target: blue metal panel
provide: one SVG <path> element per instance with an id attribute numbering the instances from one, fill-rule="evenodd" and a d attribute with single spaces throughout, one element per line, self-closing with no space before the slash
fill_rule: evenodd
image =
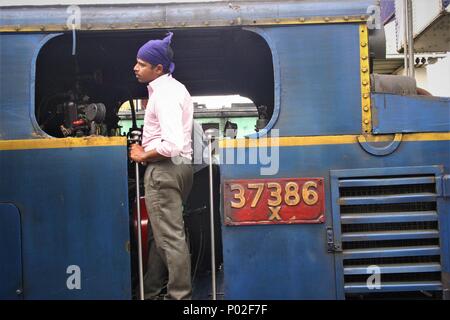
<path id="1" fill-rule="evenodd" d="M 17 207 L 9 203 L 0 203 L 0 225 L 2 228 L 0 235 L 0 300 L 8 299 L 9 300 L 21 299 L 22 281 L 22 259 L 21 236 L 21 226 L 20 215 Z"/>
<path id="2" fill-rule="evenodd" d="M 60 149 L 45 149 L 0 151 L 1 164 L 0 177 L 0 202 L 11 202 L 17 205 L 22 215 L 22 236 L 23 268 L 24 299 L 131 299 L 129 239 L 129 224 L 126 145 L 112 147 L 84 147 Z M 81 271 L 81 289 L 69 289 L 66 285 L 69 275 L 66 269 L 72 265 L 78 266 Z M 50 273 L 51 277 L 42 276 Z"/>
<path id="3" fill-rule="evenodd" d="M 438 216 L 436 211 L 418 211 L 416 212 L 399 212 L 378 213 L 366 214 L 368 213 L 360 214 L 341 214 L 341 224 L 355 224 L 378 223 L 391 223 L 406 222 L 429 221 L 438 221 Z"/>
<path id="4" fill-rule="evenodd" d="M 372 241 L 393 240 L 416 239 L 420 239 L 439 238 L 439 230 L 403 230 L 401 231 L 395 231 L 373 232 L 358 232 L 344 233 L 340 236 L 342 241 L 347 241 L 351 242 L 356 241 Z"/>
<path id="5" fill-rule="evenodd" d="M 10 139 L 15 139 L 34 138 L 46 135 L 39 127 L 36 122 L 34 113 L 35 91 L 35 69 L 36 59 L 40 49 L 46 42 L 58 35 L 30 34 L 0 34 L 0 52 L 2 59 L 0 59 L 0 70 L 2 70 L 2 74 L 0 78 L 0 137 L 5 140 Z"/>
<path id="6" fill-rule="evenodd" d="M 416 263 L 414 264 L 396 264 L 382 265 L 378 265 L 381 274 L 397 273 L 416 273 L 437 272 L 441 272 L 441 267 L 439 263 Z M 344 275 L 367 275 L 367 268 L 370 267 L 366 265 L 364 266 L 346 266 L 344 269 Z"/>
<path id="7" fill-rule="evenodd" d="M 345 299 L 344 283 L 343 262 L 342 245 L 342 241 L 341 234 L 342 234 L 340 218 L 340 211 L 339 198 L 340 196 L 338 180 L 338 176 L 331 173 L 334 171 L 331 171 L 330 176 L 331 208 L 333 223 L 333 232 L 334 238 L 333 240 L 336 246 L 342 250 L 335 253 L 335 260 L 336 292 L 338 299 L 342 300 Z"/>
<path id="8" fill-rule="evenodd" d="M 450 175 L 443 175 L 441 179 L 442 183 L 441 181 L 442 186 L 439 194 L 442 193 L 442 196 L 445 197 L 450 197 Z"/>
<path id="9" fill-rule="evenodd" d="M 450 131 L 450 98 L 425 97 L 421 96 L 404 96 L 388 94 L 378 94 L 372 94 L 373 108 L 373 132 L 379 134 L 387 133 L 410 132 L 446 132 Z"/>
<path id="10" fill-rule="evenodd" d="M 266 136 L 271 129 L 273 128 L 279 117 L 281 104 L 280 105 L 281 91 L 281 77 L 279 56 L 277 47 L 275 44 L 266 28 L 245 28 L 245 30 L 251 31 L 256 33 L 260 35 L 266 42 L 270 49 L 272 55 L 272 59 L 274 79 L 274 105 L 272 115 L 266 127 L 258 132 L 250 134 L 246 137 L 251 138 L 258 138 Z"/>
<path id="11" fill-rule="evenodd" d="M 393 292 L 416 291 L 442 291 L 442 286 L 441 282 L 437 281 L 419 281 L 417 282 L 381 282 L 381 289 L 369 289 L 366 283 L 362 283 L 347 285 L 345 287 L 345 293 L 362 293 L 385 292 Z"/>
<path id="12" fill-rule="evenodd" d="M 325 238 L 320 236 L 323 228 L 319 225 L 286 225 L 282 226 L 228 227 L 225 231 L 225 236 L 223 244 L 225 280 L 225 298 L 230 299 L 335 299 L 334 277 L 332 272 L 333 264 L 332 255 L 323 254 L 326 247 Z"/>
<path id="13" fill-rule="evenodd" d="M 264 28 L 265 37 L 272 49 L 275 78 L 275 84 L 282 83 L 282 89 L 275 91 L 275 110 L 280 109 L 278 119 L 272 119 L 271 125 L 275 122 L 273 128 L 280 130 L 280 136 L 343 134 L 361 133 L 361 101 L 359 89 L 355 95 L 355 88 L 360 88 L 359 29 L 358 24 L 340 24 L 338 25 L 309 25 L 269 28 Z M 280 99 L 276 98 L 279 91 Z"/>
<path id="14" fill-rule="evenodd" d="M 277 160 L 267 165 L 242 164 L 238 165 L 229 163 L 221 166 L 221 179 L 255 179 L 261 176 L 261 167 L 277 166 L 276 174 L 269 177 L 325 177 L 325 185 L 329 185 L 330 189 L 326 189 L 326 225 L 315 225 L 235 227 L 222 227 L 224 267 L 225 295 L 226 299 L 251 298 L 282 298 L 287 299 L 344 298 L 342 267 L 334 269 L 338 264 L 341 253 L 327 253 L 326 228 L 332 225 L 335 235 L 335 244 L 339 245 L 340 225 L 335 217 L 331 216 L 339 205 L 337 200 L 339 196 L 337 181 L 339 177 L 368 177 L 368 167 L 371 175 L 389 176 L 396 175 L 439 175 L 450 170 L 450 141 L 403 141 L 395 153 L 382 157 L 376 157 L 365 152 L 355 140 L 355 144 L 279 147 L 279 159 L 273 156 Z M 449 234 L 445 227 L 449 222 L 449 215 L 439 214 L 439 221 L 441 236 L 440 246 L 442 251 L 441 262 L 443 273 L 449 268 L 448 259 L 450 255 L 448 243 Z M 450 212 L 450 203 L 438 199 L 439 213 Z M 440 255 L 439 248 L 433 248 L 427 253 Z M 249 160 L 249 150 L 246 150 L 245 159 Z M 237 154 L 232 159 L 237 163 Z M 302 271 L 294 274 L 293 269 Z M 330 179 L 337 182 L 330 185 Z M 337 260 L 333 263 L 335 255 Z"/>
<path id="15" fill-rule="evenodd" d="M 400 195 L 393 195 L 373 196 L 351 197 L 341 197 L 338 202 L 342 205 L 354 205 L 377 204 L 388 204 L 397 203 L 420 202 L 429 202 L 436 201 L 437 195 L 433 193 L 415 193 L 417 194 L 410 193 L 412 194 Z"/>
<path id="16" fill-rule="evenodd" d="M 346 250 L 343 254 L 345 259 L 355 259 L 378 258 L 399 257 L 418 256 L 422 256 L 439 255 L 440 251 L 439 246 L 410 246 L 406 247 L 393 247 L 379 248 L 369 249 L 371 248 L 363 249 L 354 249 Z"/>

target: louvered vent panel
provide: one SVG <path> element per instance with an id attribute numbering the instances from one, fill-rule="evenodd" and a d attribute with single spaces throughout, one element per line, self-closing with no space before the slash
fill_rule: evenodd
<path id="1" fill-rule="evenodd" d="M 442 291 L 438 216 L 436 208 L 436 182 L 434 176 L 383 176 L 360 178 L 339 178 L 339 198 L 343 265 L 344 275 L 344 290 L 346 295 L 379 292 Z M 381 272 L 381 288 L 377 290 L 370 289 L 367 284 L 369 266 L 377 266 Z"/>

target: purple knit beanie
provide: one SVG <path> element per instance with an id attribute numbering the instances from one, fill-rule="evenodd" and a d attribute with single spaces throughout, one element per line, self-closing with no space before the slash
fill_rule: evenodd
<path id="1" fill-rule="evenodd" d="M 146 43 L 138 50 L 137 57 L 138 58 L 147 62 L 153 65 L 161 64 L 164 68 L 164 70 L 168 70 L 172 74 L 175 68 L 175 64 L 171 60 L 168 50 L 170 45 L 173 34 L 172 32 L 169 32 L 166 37 L 162 40 L 151 40 Z"/>

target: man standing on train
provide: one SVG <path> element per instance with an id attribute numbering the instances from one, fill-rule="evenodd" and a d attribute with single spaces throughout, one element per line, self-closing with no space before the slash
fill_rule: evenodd
<path id="1" fill-rule="evenodd" d="M 155 299 L 161 292 L 163 288 L 167 285 L 167 293 L 164 299 L 191 299 L 192 292 L 191 283 L 191 263 L 185 235 L 183 216 L 183 203 L 186 199 L 192 187 L 193 175 L 191 164 L 192 153 L 191 140 L 191 135 L 193 124 L 193 103 L 190 95 L 185 86 L 171 76 L 175 67 L 173 60 L 173 52 L 170 45 L 173 34 L 169 33 L 163 40 L 150 40 L 141 47 L 137 54 L 137 62 L 134 69 L 137 80 L 142 83 L 148 83 L 149 100 L 145 112 L 142 146 L 135 144 L 131 147 L 130 158 L 134 161 L 147 163 L 144 179 L 145 187 L 145 200 L 153 236 L 149 248 L 148 268 L 144 278 L 145 299 Z"/>

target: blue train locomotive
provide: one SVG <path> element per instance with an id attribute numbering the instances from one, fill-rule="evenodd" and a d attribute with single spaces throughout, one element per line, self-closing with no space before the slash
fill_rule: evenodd
<path id="1" fill-rule="evenodd" d="M 135 81 L 132 71 L 138 47 L 149 39 L 161 37 L 168 30 L 174 31 L 175 77 L 185 84 L 192 95 L 239 94 L 250 98 L 259 108 L 257 132 L 243 139 L 222 139 L 217 142 L 221 165 L 214 164 L 215 259 L 219 299 L 337 299 L 410 296 L 448 298 L 450 263 L 450 98 L 416 96 L 415 82 L 403 77 L 385 77 L 373 74 L 372 62 L 381 53 L 377 30 L 371 30 L 375 1 L 358 0 L 306 1 L 248 1 L 143 5 L 85 5 L 69 9 L 65 6 L 3 7 L 0 15 L 0 299 L 130 299 L 136 296 L 136 249 L 133 216 L 135 193 L 132 166 L 127 157 L 127 138 L 119 131 L 117 111 L 124 101 L 146 97 L 146 88 Z M 195 186 L 185 207 L 185 220 L 192 255 L 194 298 L 211 298 L 209 227 L 208 171 L 200 166 L 195 175 Z"/>

